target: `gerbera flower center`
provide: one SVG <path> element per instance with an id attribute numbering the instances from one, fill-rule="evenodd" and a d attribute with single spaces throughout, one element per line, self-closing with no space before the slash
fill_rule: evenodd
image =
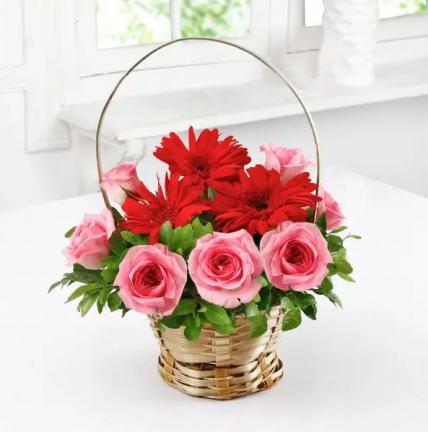
<path id="1" fill-rule="evenodd" d="M 205 158 L 200 156 L 196 156 L 191 159 L 191 165 L 193 169 L 197 171 L 200 176 L 204 177 L 208 177 L 209 173 L 209 168 L 207 162 Z"/>
<path id="2" fill-rule="evenodd" d="M 164 209 L 160 210 L 156 217 L 156 221 L 162 223 L 168 220 L 174 219 L 173 218 L 174 214 L 174 210 L 170 207 L 165 207 Z"/>
<path id="3" fill-rule="evenodd" d="M 260 194 L 252 194 L 249 198 L 249 203 L 251 206 L 255 208 L 259 211 L 261 211 L 265 210 L 269 208 L 269 200 L 267 195 L 263 193 L 258 193 Z"/>

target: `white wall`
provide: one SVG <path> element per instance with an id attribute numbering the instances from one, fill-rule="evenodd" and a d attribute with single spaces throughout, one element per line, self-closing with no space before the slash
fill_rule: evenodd
<path id="1" fill-rule="evenodd" d="M 75 38 L 74 1 L 36 0 L 0 0 L 0 209 L 23 206 L 71 196 L 74 192 L 78 173 L 83 165 L 73 159 L 69 148 L 70 142 L 65 125 L 55 120 L 55 114 L 63 103 L 73 103 L 106 94 L 115 78 L 111 75 L 80 79 L 75 58 Z M 428 130 L 427 126 L 428 96 L 411 99 L 322 112 L 314 114 L 320 133 L 324 162 L 338 165 L 428 196 L 427 172 L 428 160 Z M 309 155 L 311 151 L 308 130 L 301 116 L 225 128 L 223 133 L 233 133 L 243 143 L 255 151 L 262 142 L 270 140 L 285 145 L 306 147 Z M 155 85 L 153 73 L 146 84 Z"/>
<path id="2" fill-rule="evenodd" d="M 428 97 L 421 97 L 412 99 L 320 112 L 314 115 L 320 134 L 323 164 L 337 165 L 418 193 L 428 195 L 428 129 L 427 125 Z M 60 151 L 32 154 L 25 154 L 25 107 L 23 95 L 19 92 L 0 93 L 0 110 L 3 114 L 0 124 L 0 135 L 3 141 L 0 147 L 0 208 L 21 206 L 71 196 L 79 168 L 71 159 L 69 151 Z M 234 133 L 242 143 L 250 148 L 255 160 L 263 158 L 256 150 L 261 143 L 268 141 L 290 146 L 302 146 L 310 158 L 313 154 L 309 132 L 301 115 L 287 118 L 223 128 L 223 134 Z M 143 168 L 147 177 L 151 177 L 154 164 L 148 163 Z"/>
<path id="3" fill-rule="evenodd" d="M 336 165 L 420 194 L 428 195 L 428 96 L 397 101 L 373 104 L 315 113 L 314 118 L 320 133 L 322 159 L 324 164 Z M 266 122 L 250 124 L 234 128 L 225 128 L 224 132 L 236 132 L 241 142 L 254 148 L 269 137 L 274 142 L 285 145 L 303 147 L 308 156 L 313 155 L 309 131 L 302 117 L 298 116 Z"/>

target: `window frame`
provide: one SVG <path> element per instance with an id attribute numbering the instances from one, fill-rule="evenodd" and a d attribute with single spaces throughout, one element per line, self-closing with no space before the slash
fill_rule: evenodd
<path id="1" fill-rule="evenodd" d="M 291 54 L 307 51 L 315 51 L 321 49 L 323 34 L 322 25 L 307 27 L 305 25 L 305 1 L 297 0 L 289 0 L 289 28 L 287 40 L 287 52 Z M 428 38 L 428 12 L 417 14 L 405 15 L 397 17 L 382 19 L 379 23 L 377 33 L 378 48 L 384 49 L 384 43 L 393 42 L 398 42 L 415 39 Z M 417 49 L 414 56 L 418 56 Z M 415 46 L 421 46 L 419 42 Z M 382 52 L 379 56 L 382 57 Z"/>
<path id="2" fill-rule="evenodd" d="M 77 62 L 78 76 L 82 78 L 125 71 L 141 57 L 162 43 L 148 44 L 101 49 L 97 48 L 96 21 L 96 0 L 76 0 L 76 24 Z M 171 50 L 157 58 L 142 69 L 184 66 L 246 60 L 249 58 L 244 54 L 227 47 L 213 44 L 209 51 L 201 43 L 199 47 L 196 43 L 175 45 Z M 248 35 L 244 37 L 226 39 L 246 46 L 263 55 L 269 55 L 271 16 L 272 5 L 283 0 L 253 0 L 250 13 L 250 29 Z M 172 38 L 179 37 L 179 34 L 172 23 Z M 172 21 L 178 12 L 171 8 Z"/>

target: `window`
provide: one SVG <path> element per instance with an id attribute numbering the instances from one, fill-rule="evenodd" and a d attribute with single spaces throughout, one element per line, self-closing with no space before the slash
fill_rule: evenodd
<path id="1" fill-rule="evenodd" d="M 412 38 L 424 36 L 428 36 L 428 0 L 379 0 L 379 9 L 380 23 L 378 29 L 378 40 L 382 42 L 395 40 Z M 319 49 L 322 41 L 322 31 L 321 27 L 324 8 L 323 0 L 305 0 L 303 3 L 298 0 L 290 0 L 290 26 L 288 50 L 292 52 L 305 51 L 315 49 Z"/>
<path id="2" fill-rule="evenodd" d="M 250 14 L 251 4 L 250 0 L 216 0 L 212 1 L 200 0 L 176 0 L 171 2 L 167 0 L 122 0 L 118 1 L 104 0 L 97 0 L 97 47 L 102 49 L 122 46 L 164 42 L 174 37 L 200 36 L 238 38 L 246 37 L 250 27 Z"/>
<path id="3" fill-rule="evenodd" d="M 269 42 L 270 3 L 277 0 L 78 0 L 78 11 L 79 71 L 81 76 L 88 76 L 110 72 L 124 70 L 155 45 L 178 37 L 203 36 L 231 39 L 256 50 L 261 53 L 267 54 Z M 226 52 L 224 47 L 214 46 L 208 53 L 205 46 L 196 55 L 194 46 L 191 52 L 183 46 L 176 46 L 166 55 L 161 55 L 157 64 L 161 66 L 184 64 L 228 61 L 242 58 L 242 54 Z"/>
<path id="4" fill-rule="evenodd" d="M 379 0 L 379 15 L 380 19 L 394 18 L 407 15 L 411 15 L 426 12 L 428 11 L 428 7 L 427 0 L 422 1 L 420 0 Z M 322 17 L 324 9 L 324 5 L 323 0 L 305 0 L 304 11 L 304 25 L 307 27 L 322 25 Z"/>

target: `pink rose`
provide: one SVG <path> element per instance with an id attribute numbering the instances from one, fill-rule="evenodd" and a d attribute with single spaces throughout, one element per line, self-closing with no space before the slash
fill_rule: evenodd
<path id="1" fill-rule="evenodd" d="M 230 233 L 217 233 L 209 234 L 199 239 L 196 246 L 189 256 L 189 272 L 201 297 L 210 302 L 228 308 L 238 307 L 241 303 L 247 303 L 254 299 L 261 287 L 261 283 L 256 279 L 263 272 L 263 261 L 251 235 L 245 229 Z"/>
<path id="2" fill-rule="evenodd" d="M 303 172 L 313 165 L 312 163 L 307 161 L 304 157 L 302 150 L 297 148 L 290 148 L 280 147 L 275 144 L 268 145 L 263 145 L 259 148 L 265 152 L 266 159 L 265 164 L 265 168 L 268 170 L 274 170 L 280 173 L 282 183 L 284 183 L 290 180 L 290 179 Z"/>
<path id="3" fill-rule="evenodd" d="M 136 170 L 137 161 L 131 162 L 124 162 L 113 168 L 102 176 L 101 188 L 116 202 L 120 205 L 122 205 L 126 197 L 125 189 L 131 192 L 134 192 L 140 183 Z"/>
<path id="4" fill-rule="evenodd" d="M 317 216 L 319 216 L 323 213 L 326 212 L 327 230 L 333 230 L 339 228 L 343 223 L 344 217 L 337 201 L 332 197 L 330 193 L 324 190 L 320 189 L 319 196 L 324 199 L 318 204 L 317 211 Z"/>
<path id="5" fill-rule="evenodd" d="M 187 269 L 185 260 L 179 255 L 169 251 L 165 245 L 157 244 L 153 245 L 144 245 L 132 247 L 128 252 L 120 265 L 118 274 L 115 280 L 114 284 L 120 288 L 119 295 L 127 308 L 148 314 L 158 314 L 164 316 L 170 315 L 178 304 L 187 280 Z"/>
<path id="6" fill-rule="evenodd" d="M 261 238 L 260 248 L 264 263 L 267 276 L 272 285 L 282 290 L 304 291 L 319 286 L 328 273 L 327 264 L 332 262 L 332 258 L 328 250 L 326 241 L 316 225 L 304 222 L 294 223 L 287 221 L 279 225 L 278 229 L 267 233 Z"/>
<path id="7" fill-rule="evenodd" d="M 109 248 L 108 241 L 115 228 L 113 217 L 109 211 L 105 210 L 102 214 L 93 214 L 85 215 L 81 224 L 77 226 L 71 237 L 69 246 L 64 249 L 63 252 L 67 259 L 67 265 L 71 265 L 77 263 L 88 269 L 100 269 L 100 264 L 102 259 L 109 255 Z"/>

